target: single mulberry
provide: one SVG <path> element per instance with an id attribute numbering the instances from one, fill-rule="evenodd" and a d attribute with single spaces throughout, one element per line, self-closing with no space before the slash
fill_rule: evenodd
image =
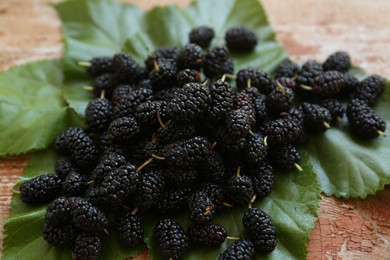
<path id="1" fill-rule="evenodd" d="M 44 174 L 28 180 L 23 183 L 19 188 L 21 201 L 31 204 L 37 204 L 47 202 L 49 202 L 55 198 L 60 194 L 62 186 L 62 182 L 61 178 L 57 175 L 53 174 Z"/>
<path id="2" fill-rule="evenodd" d="M 156 240 L 158 248 L 163 256 L 167 258 L 174 259 L 179 259 L 183 257 L 189 248 L 189 239 L 181 226 L 175 221 L 171 219 L 161 219 L 155 226 L 153 230 L 153 235 Z"/>
<path id="3" fill-rule="evenodd" d="M 300 153 L 295 146 L 294 146 L 290 144 L 286 144 L 288 145 L 279 146 L 272 149 L 271 148 L 270 154 L 270 158 L 273 166 L 285 170 L 292 170 L 296 169 L 300 171 L 302 171 L 302 169 L 300 165 L 301 163 L 301 157 Z"/>
<path id="4" fill-rule="evenodd" d="M 384 119 L 377 113 L 370 108 L 364 101 L 358 99 L 354 99 L 347 105 L 347 115 L 349 122 L 350 128 L 352 132 L 361 138 L 366 139 L 371 139 L 375 138 L 379 136 L 383 136 L 386 129 L 386 123 Z"/>
<path id="5" fill-rule="evenodd" d="M 230 245 L 224 252 L 220 254 L 218 260 L 229 260 L 242 259 L 249 260 L 253 259 L 255 251 L 253 244 L 250 240 L 246 239 L 239 239 Z"/>
<path id="6" fill-rule="evenodd" d="M 76 237 L 73 252 L 73 257 L 77 260 L 98 260 L 101 252 L 101 241 L 100 237 L 96 234 L 92 233 L 81 233 Z"/>
<path id="7" fill-rule="evenodd" d="M 45 224 L 44 226 L 43 233 L 43 238 L 50 244 L 57 247 L 72 247 L 75 241 L 77 234 L 77 230 L 70 224 L 66 224 L 62 226 L 53 226 L 49 224 Z"/>
<path id="8" fill-rule="evenodd" d="M 70 222 L 71 218 L 71 209 L 70 205 L 65 197 L 59 197 L 51 202 L 47 208 L 46 210 L 45 217 L 45 222 L 50 225 L 53 226 L 59 226 L 64 225 Z"/>
<path id="9" fill-rule="evenodd" d="M 300 68 L 299 67 L 296 63 L 288 59 L 287 59 L 280 65 L 279 66 L 276 72 L 275 78 L 279 79 L 280 78 L 284 77 L 288 78 L 292 78 L 296 77 L 299 73 Z"/>
<path id="10" fill-rule="evenodd" d="M 85 110 L 85 116 L 86 122 L 89 128 L 93 131 L 98 133 L 103 131 L 106 130 L 110 122 L 111 122 L 112 108 L 111 104 L 109 100 L 104 98 L 99 98 L 93 100 L 89 102 Z"/>
<path id="11" fill-rule="evenodd" d="M 332 117 L 328 109 L 325 108 L 318 105 L 305 102 L 304 104 L 303 102 L 302 108 L 304 115 L 304 120 L 305 124 L 309 130 L 317 133 L 319 132 L 323 132 L 330 128 L 331 120 L 332 122 Z"/>
<path id="12" fill-rule="evenodd" d="M 241 206 L 248 205 L 252 198 L 254 194 L 253 186 L 252 181 L 249 176 L 241 175 L 232 175 L 227 181 L 227 183 L 225 193 L 226 198 L 230 204 L 231 203 L 234 206 Z"/>
<path id="13" fill-rule="evenodd" d="M 268 214 L 261 210 L 257 208 L 249 208 L 245 213 L 242 220 L 243 225 L 245 230 L 248 234 L 257 252 L 268 253 L 274 250 L 276 246 L 277 241 L 276 240 L 276 230 L 272 220 L 268 215 Z"/>
<path id="14" fill-rule="evenodd" d="M 80 197 L 71 197 L 68 199 L 71 209 L 71 223 L 77 228 L 89 232 L 97 233 L 102 231 L 107 228 L 108 222 L 106 216 L 100 210 L 85 199 Z"/>
<path id="15" fill-rule="evenodd" d="M 210 49 L 205 56 L 204 65 L 204 73 L 207 77 L 212 78 L 220 78 L 225 74 L 233 74 L 234 72 L 234 66 L 233 61 L 230 56 L 229 50 L 225 47 L 215 47 L 211 49 Z"/>
<path id="16" fill-rule="evenodd" d="M 119 241 L 122 245 L 128 247 L 132 247 L 137 245 L 143 241 L 144 235 L 143 218 L 139 216 L 132 214 L 132 211 L 126 209 L 121 212 L 117 218 L 117 229 L 118 233 Z"/>
<path id="17" fill-rule="evenodd" d="M 167 105 L 167 113 L 173 121 L 184 122 L 192 121 L 201 115 L 207 108 L 210 97 L 208 88 L 198 83 L 186 83 L 176 97 L 171 100 Z"/>
<path id="18" fill-rule="evenodd" d="M 185 69 L 184 69 L 178 72 L 177 76 L 177 83 L 179 87 L 183 86 L 188 83 L 193 82 L 199 82 L 201 78 L 200 72 L 198 70 L 192 69 L 187 69 L 189 68 Z"/>
<path id="19" fill-rule="evenodd" d="M 210 223 L 206 223 L 208 224 L 192 224 L 188 229 L 187 234 L 191 241 L 203 246 L 211 247 L 220 245 L 224 242 L 227 236 L 227 232 L 226 230 L 222 225 Z"/>
<path id="20" fill-rule="evenodd" d="M 382 77 L 377 75 L 373 75 L 368 77 L 359 83 L 356 89 L 354 96 L 354 98 L 363 100 L 364 101 L 370 106 L 374 105 L 377 101 L 384 91 L 385 87 L 385 81 Z"/>
<path id="21" fill-rule="evenodd" d="M 274 89 L 273 82 L 272 78 L 264 71 L 249 67 L 248 68 L 242 69 L 238 71 L 236 81 L 238 89 L 244 89 L 249 87 L 253 87 L 258 89 L 262 94 L 268 94 Z"/>
<path id="22" fill-rule="evenodd" d="M 195 44 L 191 43 L 186 45 L 181 49 L 181 50 L 177 59 L 177 65 L 179 69 L 193 69 L 198 70 L 202 68 L 204 59 L 203 58 L 203 51 L 201 47 Z"/>
<path id="23" fill-rule="evenodd" d="M 215 206 L 212 201 L 207 195 L 206 193 L 202 192 L 197 192 L 193 194 L 188 198 L 188 200 L 189 216 L 192 221 L 199 224 L 204 224 L 210 222 L 213 217 L 214 217 L 215 213 Z"/>
<path id="24" fill-rule="evenodd" d="M 341 51 L 337 51 L 329 56 L 325 61 L 323 64 L 323 67 L 324 71 L 328 71 L 333 70 L 341 72 L 347 72 L 351 66 L 351 60 L 349 54 L 345 52 Z"/>
<path id="25" fill-rule="evenodd" d="M 207 26 L 200 26 L 193 28 L 189 34 L 189 42 L 192 43 L 196 44 L 203 48 L 207 48 L 210 44 L 215 35 L 215 33 L 213 29 L 211 27 Z"/>
<path id="26" fill-rule="evenodd" d="M 225 39 L 227 47 L 232 51 L 243 52 L 251 52 L 255 47 L 257 45 L 258 39 L 256 35 L 245 27 L 234 27 L 227 30 L 227 31 L 225 35 Z"/>

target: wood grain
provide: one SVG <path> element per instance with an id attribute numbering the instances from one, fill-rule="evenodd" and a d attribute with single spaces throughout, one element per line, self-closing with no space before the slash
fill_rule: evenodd
<path id="1" fill-rule="evenodd" d="M 390 35 L 390 0 L 343 0 L 286 0 L 282 1 L 262 0 L 270 19 L 278 38 L 293 59 L 300 61 L 311 59 L 323 60 L 330 53 L 337 50 L 346 50 L 351 54 L 354 64 L 361 66 L 369 72 L 390 77 L 390 47 L 389 49 Z M 324 196 L 318 213 L 319 217 L 308 245 L 308 259 L 390 259 L 390 188 L 388 185 L 384 190 L 364 200 L 343 200 Z M 60 23 L 53 9 L 45 4 L 55 2 L 50 0 L 1 0 L 0 5 L 0 70 L 31 61 L 58 57 L 62 56 L 63 48 L 61 41 Z M 1 235 L 4 219 L 8 214 L 13 185 L 24 169 L 28 156 L 19 156 L 0 160 L 0 233 Z M 133 2 L 145 8 L 175 2 L 186 6 L 190 1 L 133 0 L 128 2 Z M 144 255 L 137 259 L 146 259 Z"/>

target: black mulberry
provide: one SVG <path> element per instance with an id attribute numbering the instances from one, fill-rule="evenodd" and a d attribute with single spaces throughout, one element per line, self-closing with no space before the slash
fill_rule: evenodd
<path id="1" fill-rule="evenodd" d="M 277 241 L 276 240 L 276 232 L 275 227 L 270 217 L 263 211 L 257 208 L 249 208 L 245 213 L 242 220 L 243 225 L 246 231 L 249 235 L 251 240 L 253 243 L 256 250 L 263 253 L 268 253 L 274 250 L 276 246 Z"/>
<path id="2" fill-rule="evenodd" d="M 328 71 L 333 70 L 341 72 L 347 72 L 351 66 L 351 60 L 349 54 L 345 52 L 341 51 L 337 51 L 329 56 L 323 64 L 323 67 L 324 71 Z"/>
<path id="3" fill-rule="evenodd" d="M 75 245 L 73 251 L 73 257 L 77 260 L 98 260 L 101 252 L 101 241 L 100 237 L 96 234 L 92 233 L 81 233 L 76 237 L 75 241 Z"/>
<path id="4" fill-rule="evenodd" d="M 179 259 L 184 256 L 187 251 L 189 247 L 189 240 L 182 227 L 175 221 L 171 219 L 163 219 L 158 222 L 155 226 L 153 230 L 153 235 L 157 242 L 158 247 L 161 253 L 164 257 L 173 259 L 174 260 Z"/>
<path id="5" fill-rule="evenodd" d="M 235 259 L 249 260 L 253 259 L 255 251 L 254 247 L 251 241 L 247 239 L 239 239 L 230 245 L 224 252 L 220 254 L 218 260 L 237 260 Z"/>
<path id="6" fill-rule="evenodd" d="M 46 175 L 41 175 L 26 181 L 19 187 L 21 201 L 31 204 L 37 204 L 47 202 L 49 202 L 55 198 L 60 194 L 62 186 L 62 182 L 61 178 L 57 175 L 51 174 L 44 174 Z"/>
<path id="7" fill-rule="evenodd" d="M 254 49 L 257 44 L 258 40 L 257 36 L 252 32 L 246 28 L 242 27 L 233 27 L 228 30 L 225 35 L 225 39 L 227 47 L 232 51 L 243 52 L 250 52 Z"/>
<path id="8" fill-rule="evenodd" d="M 144 237 L 144 232 L 143 221 L 142 217 L 132 214 L 132 211 L 128 210 L 123 210 L 119 215 L 117 219 L 117 226 L 119 241 L 123 246 L 130 247 L 135 246 L 142 242 Z"/>
<path id="9" fill-rule="evenodd" d="M 377 75 L 373 75 L 368 77 L 358 84 L 354 97 L 355 98 L 360 99 L 364 101 L 370 106 L 374 105 L 377 101 L 384 91 L 385 87 L 385 81 L 382 77 Z"/>
<path id="10" fill-rule="evenodd" d="M 222 226 L 217 224 L 210 223 L 202 225 L 198 224 L 192 224 L 188 229 L 187 233 L 190 240 L 198 244 L 209 247 L 217 246 L 223 243 L 227 237 L 227 233 L 226 229 Z"/>
<path id="11" fill-rule="evenodd" d="M 204 73 L 207 77 L 212 78 L 220 78 L 225 74 L 233 74 L 234 72 L 234 66 L 233 61 L 230 57 L 229 50 L 225 47 L 215 47 L 211 49 L 210 49 L 205 56 L 204 67 Z"/>
<path id="12" fill-rule="evenodd" d="M 211 27 L 207 26 L 200 26 L 193 28 L 189 34 L 189 42 L 192 43 L 196 44 L 203 48 L 207 48 L 210 44 L 215 35 L 215 33 L 213 29 Z"/>

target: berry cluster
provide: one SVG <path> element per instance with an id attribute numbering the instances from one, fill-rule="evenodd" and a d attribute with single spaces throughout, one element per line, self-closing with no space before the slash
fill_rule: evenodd
<path id="1" fill-rule="evenodd" d="M 212 221 L 228 207 L 248 207 L 242 219 L 246 238 L 241 238 L 233 243 L 220 255 L 219 259 L 253 259 L 255 252 L 268 253 L 276 248 L 276 230 L 271 218 L 262 210 L 250 207 L 254 201 L 271 194 L 274 182 L 274 167 L 283 171 L 302 170 L 300 153 L 297 147 L 306 143 L 311 135 L 323 132 L 341 120 L 344 114 L 344 107 L 339 100 L 349 97 L 353 98 L 348 105 L 347 114 L 353 132 L 364 138 L 373 138 L 385 132 L 385 122 L 371 107 L 383 92 L 384 80 L 378 76 L 371 76 L 361 82 L 346 72 L 350 66 L 349 54 L 341 52 L 331 55 L 323 65 L 310 60 L 301 67 L 288 60 L 279 67 L 274 80 L 267 72 L 251 67 L 241 69 L 233 76 L 234 64 L 229 52 L 251 52 L 259 42 L 256 35 L 242 27 L 230 28 L 225 35 L 226 45 L 207 49 L 215 34 L 211 27 L 203 26 L 192 29 L 189 35 L 190 43 L 182 48 L 169 46 L 156 50 L 145 59 L 145 68 L 137 64 L 131 56 L 123 53 L 116 54 L 112 57 L 100 57 L 81 63 L 95 80 L 93 86 L 96 98 L 88 103 L 85 112 L 87 128 L 71 127 L 57 136 L 54 146 L 63 157 L 57 160 L 54 174 L 46 174 L 27 181 L 20 186 L 22 201 L 33 204 L 51 202 L 46 212 L 43 236 L 51 245 L 72 248 L 75 259 L 97 259 L 100 253 L 102 232 L 114 227 L 121 245 L 131 247 L 144 241 L 143 215 L 150 212 L 162 216 L 152 231 L 162 256 L 171 259 L 178 259 L 184 256 L 191 244 L 212 247 L 218 246 L 229 238 L 226 228 Z M 172 212 L 187 211 L 192 224 L 185 230 L 171 216 Z"/>

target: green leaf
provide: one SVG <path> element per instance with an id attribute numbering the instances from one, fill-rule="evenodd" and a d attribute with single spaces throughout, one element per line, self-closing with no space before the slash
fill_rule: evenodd
<path id="1" fill-rule="evenodd" d="M 70 108 L 71 107 L 75 111 L 80 118 L 84 118 L 85 116 L 85 109 L 88 104 L 88 102 L 94 98 L 94 95 L 92 91 L 88 91 L 83 87 L 87 86 L 91 85 L 90 84 L 89 80 L 85 79 L 87 80 L 72 81 L 74 80 L 66 80 L 64 84 L 66 86 L 63 91 L 63 96 Z"/>
<path id="2" fill-rule="evenodd" d="M 362 140 L 356 137 L 349 131 L 346 118 L 339 127 L 335 127 L 329 130 L 324 134 L 312 136 L 310 143 L 306 146 L 323 192 L 328 196 L 333 195 L 338 197 L 351 198 L 364 198 L 368 195 L 375 194 L 378 190 L 382 190 L 386 184 L 390 183 L 390 164 L 388 160 L 390 157 L 390 141 L 388 137 L 389 133 L 387 130 L 387 137 L 379 137 L 374 140 Z M 390 124 L 390 83 L 387 83 L 384 94 L 374 108 L 385 120 L 388 127 Z"/>
<path id="3" fill-rule="evenodd" d="M 90 59 L 97 56 L 106 55 L 111 55 L 119 51 L 127 52 L 142 66 L 149 50 L 153 50 L 167 45 L 184 46 L 188 41 L 188 34 L 192 28 L 198 25 L 208 24 L 214 28 L 217 36 L 223 37 L 226 30 L 235 25 L 244 25 L 258 35 L 260 42 L 253 53 L 246 55 L 233 53 L 236 71 L 247 66 L 251 66 L 263 69 L 271 74 L 276 68 L 287 56 L 281 45 L 277 43 L 271 27 L 268 22 L 263 7 L 255 0 L 214 0 L 210 9 L 210 1 L 200 0 L 185 8 L 179 8 L 174 5 L 154 8 L 146 13 L 134 6 L 125 4 L 120 5 L 103 0 L 82 0 L 78 1 L 68 1 L 55 6 L 58 13 L 63 23 L 65 50 L 64 66 L 66 79 L 66 91 L 64 96 L 68 104 L 77 111 L 80 116 L 84 115 L 84 110 L 92 95 L 81 87 L 91 84 L 91 78 L 87 76 L 83 68 L 77 65 L 78 61 Z M 224 40 L 219 37 L 214 40 L 212 45 L 224 45 Z M 219 10 L 216 16 L 214 10 Z M 75 15 L 74 9 L 79 10 Z"/>
<path id="4" fill-rule="evenodd" d="M 25 204 L 20 199 L 18 194 L 14 194 L 11 205 L 11 213 L 6 222 L 4 236 L 5 234 L 3 253 L 3 259 L 21 259 L 25 260 L 48 259 L 71 259 L 71 250 L 67 249 L 60 249 L 49 245 L 43 238 L 42 233 L 44 222 L 44 217 L 47 205 L 42 205 L 38 206 Z M 58 157 L 54 150 L 51 149 L 34 152 L 30 158 L 25 169 L 23 177 L 20 178 L 19 184 L 24 181 L 42 174 L 54 172 L 55 161 Z M 131 249 L 125 248 L 119 245 L 116 238 L 116 234 L 114 230 L 109 230 L 109 235 L 102 235 L 103 250 L 101 259 L 123 259 L 127 257 L 135 256 L 146 247 L 142 244 Z"/>
<path id="5" fill-rule="evenodd" d="M 144 13 L 140 8 L 130 4 L 119 4 L 104 0 L 73 0 L 54 5 L 62 22 L 62 30 L 65 35 L 65 51 L 64 70 L 66 77 L 74 79 L 85 78 L 84 69 L 77 65 L 78 61 L 88 60 L 93 57 L 100 56 L 111 55 L 121 50 L 125 41 L 135 33 L 139 31 L 143 31 L 141 20 Z"/>
<path id="6" fill-rule="evenodd" d="M 314 227 L 314 222 L 317 216 L 316 211 L 319 205 L 320 197 L 320 191 L 316 176 L 309 162 L 307 153 L 302 152 L 303 172 L 278 173 L 275 180 L 275 185 L 271 194 L 267 197 L 261 200 L 256 201 L 252 206 L 262 209 L 270 215 L 277 229 L 277 247 L 273 252 L 267 255 L 261 255 L 257 254 L 257 259 L 290 259 L 305 259 L 307 251 L 306 245 L 309 241 L 311 229 Z M 243 237 L 244 233 L 242 223 L 242 217 L 246 208 L 234 208 L 225 210 L 222 214 L 217 215 L 212 221 L 223 225 L 228 231 L 228 236 L 239 237 Z M 192 247 L 183 259 L 189 260 L 204 259 L 218 259 L 219 254 L 223 252 L 232 242 L 227 241 L 218 248 L 210 249 Z M 157 221 L 159 216 L 149 216 L 146 220 L 145 228 L 146 236 L 145 240 L 149 249 L 149 254 L 152 259 L 164 259 L 158 252 L 157 246 L 152 237 L 152 230 L 154 225 Z M 187 212 L 178 214 L 175 218 L 185 229 L 191 224 Z"/>
<path id="7" fill-rule="evenodd" d="M 57 134 L 69 125 L 68 123 L 74 116 L 73 112 L 67 108 L 63 99 L 61 90 L 62 78 L 62 64 L 60 60 L 51 60 L 32 63 L 14 68 L 8 71 L 0 72 L 0 130 L 0 156 L 21 154 L 34 149 L 42 149 L 50 145 Z"/>
<path id="8" fill-rule="evenodd" d="M 52 247 L 43 238 L 42 233 L 46 208 L 44 205 L 27 213 L 15 214 L 8 218 L 7 219 L 5 225 L 5 232 L 3 256 L 4 260 L 24 259 L 28 260 L 39 259 L 71 259 L 71 254 L 70 250 L 65 250 Z"/>

